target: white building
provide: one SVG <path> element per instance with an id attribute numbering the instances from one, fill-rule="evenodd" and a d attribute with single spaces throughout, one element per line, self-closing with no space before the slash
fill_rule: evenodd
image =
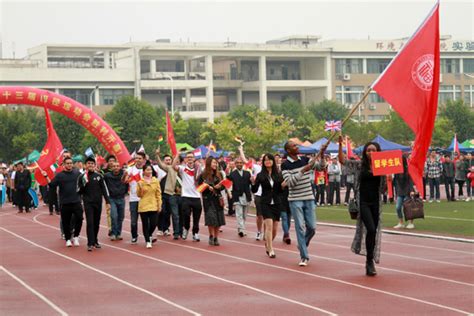
<path id="1" fill-rule="evenodd" d="M 20 60 L 0 59 L 0 85 L 24 85 L 47 89 L 69 96 L 101 113 L 107 111 L 122 95 L 134 95 L 157 106 L 162 105 L 180 112 L 185 119 L 191 117 L 213 121 L 216 116 L 242 104 L 254 104 L 265 110 L 273 102 L 278 103 L 288 98 L 293 98 L 305 104 L 319 102 L 325 98 L 338 100 L 349 107 L 359 100 L 362 93 L 376 78 L 403 44 L 404 40 L 338 40 L 321 42 L 318 36 L 292 36 L 269 41 L 265 44 L 223 43 L 172 43 L 168 40 L 118 45 L 81 45 L 45 44 L 29 49 L 27 58 Z M 441 43 L 442 55 L 442 81 L 440 89 L 440 100 L 464 98 L 472 108 L 474 85 L 474 42 L 443 39 Z M 380 120 L 388 113 L 389 105 L 374 93 L 360 112 L 361 119 L 368 121 Z"/>

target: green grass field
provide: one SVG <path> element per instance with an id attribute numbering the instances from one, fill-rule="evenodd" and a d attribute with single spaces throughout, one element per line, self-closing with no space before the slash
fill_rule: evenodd
<path id="1" fill-rule="evenodd" d="M 425 213 L 425 219 L 418 219 L 414 221 L 415 229 L 411 230 L 404 229 L 404 231 L 424 233 L 429 233 L 463 237 L 474 238 L 474 201 L 468 202 L 463 201 L 451 202 L 442 201 L 441 203 L 424 203 Z M 317 207 L 317 215 L 318 221 L 342 224 L 355 224 L 355 221 L 350 219 L 346 206 L 340 205 L 341 206 L 321 207 Z M 384 228 L 391 228 L 399 222 L 396 213 L 395 204 L 385 204 L 383 210 L 383 224 Z"/>

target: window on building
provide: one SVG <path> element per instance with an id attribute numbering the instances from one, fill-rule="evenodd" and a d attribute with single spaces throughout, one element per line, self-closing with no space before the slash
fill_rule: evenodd
<path id="1" fill-rule="evenodd" d="M 463 72 L 466 73 L 470 73 L 470 74 L 474 73 L 474 59 L 463 59 Z"/>
<path id="2" fill-rule="evenodd" d="M 392 59 L 367 59 L 367 73 L 371 73 L 378 74 L 383 72 L 386 67 L 387 67 L 391 60 Z"/>
<path id="3" fill-rule="evenodd" d="M 338 102 L 347 106 L 357 103 L 361 98 L 361 97 L 364 93 L 364 86 L 336 86 L 336 99 Z"/>
<path id="4" fill-rule="evenodd" d="M 362 63 L 362 59 L 336 59 L 336 74 L 342 74 L 346 73 L 355 74 L 362 73 L 363 69 Z"/>
<path id="5" fill-rule="evenodd" d="M 461 99 L 461 86 L 459 85 L 440 85 L 439 88 L 439 104 L 444 104 L 449 100 L 457 100 Z"/>
<path id="6" fill-rule="evenodd" d="M 124 96 L 131 95 L 133 95 L 133 89 L 100 89 L 100 104 L 103 105 L 114 105 L 118 99 L 119 99 Z"/>
<path id="7" fill-rule="evenodd" d="M 61 89 L 60 88 L 59 93 L 68 97 L 84 105 L 90 106 L 89 105 L 93 104 L 94 93 L 94 89 Z"/>
<path id="8" fill-rule="evenodd" d="M 460 73 L 460 60 L 458 59 L 441 59 L 440 62 L 441 69 L 441 73 L 451 73 L 456 74 Z"/>
<path id="9" fill-rule="evenodd" d="M 370 122 L 381 121 L 385 119 L 387 117 L 384 115 L 368 115 L 368 122 Z"/>
<path id="10" fill-rule="evenodd" d="M 384 103 L 386 102 L 381 96 L 374 92 L 373 92 L 369 94 L 369 102 L 372 103 Z"/>
<path id="11" fill-rule="evenodd" d="M 474 85 L 465 85 L 464 88 L 464 101 L 468 106 L 473 107 L 474 101 L 473 96 L 474 98 Z"/>

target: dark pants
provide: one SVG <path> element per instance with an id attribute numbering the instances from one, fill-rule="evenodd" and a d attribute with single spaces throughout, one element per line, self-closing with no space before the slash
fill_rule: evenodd
<path id="1" fill-rule="evenodd" d="M 81 203 L 76 203 L 72 204 L 65 204 L 61 205 L 61 221 L 66 241 L 71 239 L 71 218 L 74 214 L 74 237 L 78 237 L 80 233 L 82 227 L 83 215 L 83 211 Z"/>
<path id="2" fill-rule="evenodd" d="M 46 186 L 39 186 L 40 193 L 44 203 L 47 204 L 49 203 L 48 196 L 49 198 L 48 190 L 49 192 L 49 188 L 46 184 Z"/>
<path id="3" fill-rule="evenodd" d="M 440 179 L 438 178 L 428 178 L 429 182 L 430 192 L 430 200 L 435 200 L 433 199 L 439 200 L 440 198 Z"/>
<path id="4" fill-rule="evenodd" d="M 374 253 L 376 236 L 379 219 L 379 206 L 378 202 L 372 203 L 367 203 L 362 201 L 360 207 L 360 215 L 363 222 L 366 228 L 366 239 L 367 261 L 372 261 L 374 257 Z"/>
<path id="5" fill-rule="evenodd" d="M 446 196 L 448 201 L 454 200 L 455 197 L 454 196 L 455 189 L 454 184 L 454 178 L 452 177 L 445 177 L 445 186 Z"/>
<path id="6" fill-rule="evenodd" d="M 334 200 L 334 193 L 336 196 L 336 204 L 340 204 L 340 183 L 338 182 L 329 182 L 329 193 L 328 202 L 329 204 L 333 204 Z"/>
<path id="7" fill-rule="evenodd" d="M 326 185 L 324 184 L 319 184 L 318 186 L 317 184 L 316 201 L 316 202 L 320 204 L 320 205 L 325 203 L 325 197 Z"/>
<path id="8" fill-rule="evenodd" d="M 57 194 L 56 190 L 52 189 L 51 188 L 49 184 L 48 186 L 48 204 L 50 213 L 53 213 L 54 209 L 59 215 L 59 206 Z"/>
<path id="9" fill-rule="evenodd" d="M 28 189 L 17 189 L 16 192 L 17 192 L 18 204 L 19 211 L 22 212 L 24 208 L 27 211 L 25 212 L 29 212 L 30 204 L 30 195 L 29 197 Z"/>
<path id="10" fill-rule="evenodd" d="M 346 188 L 345 199 L 345 203 L 348 203 L 349 201 L 351 189 L 352 189 L 353 193 L 354 191 L 354 184 L 352 183 L 346 182 Z"/>
<path id="11" fill-rule="evenodd" d="M 134 239 L 138 238 L 138 233 L 137 229 L 138 223 L 138 201 L 134 202 L 129 202 L 130 214 L 131 227 L 131 231 L 132 239 Z"/>
<path id="12" fill-rule="evenodd" d="M 426 200 L 426 186 L 428 181 L 426 177 L 423 177 L 423 190 L 422 195 L 424 200 Z"/>
<path id="13" fill-rule="evenodd" d="M 100 220 L 102 208 L 102 202 L 98 203 L 84 203 L 84 206 L 86 218 L 87 230 L 88 246 L 92 246 L 98 243 L 98 239 L 97 238 L 99 230 L 100 224 Z"/>
<path id="14" fill-rule="evenodd" d="M 122 226 L 124 218 L 125 204 L 125 200 L 122 196 L 122 198 L 110 198 L 110 202 L 111 208 L 110 212 L 111 224 L 111 232 L 113 236 L 121 236 L 122 230 Z"/>
<path id="15" fill-rule="evenodd" d="M 464 196 L 463 195 L 463 190 L 464 180 L 456 180 L 456 182 L 458 185 L 458 197 Z"/>
<path id="16" fill-rule="evenodd" d="M 150 238 L 153 234 L 154 231 L 157 225 L 158 217 L 158 212 L 156 211 L 151 211 L 147 212 L 140 212 L 140 218 L 141 218 L 144 237 L 146 242 L 150 242 Z"/>
<path id="17" fill-rule="evenodd" d="M 193 224 L 192 233 L 195 234 L 199 233 L 199 223 L 202 211 L 201 200 L 198 198 L 182 197 L 183 207 L 183 228 L 189 231 L 190 227 L 190 218 L 192 212 L 193 218 Z"/>

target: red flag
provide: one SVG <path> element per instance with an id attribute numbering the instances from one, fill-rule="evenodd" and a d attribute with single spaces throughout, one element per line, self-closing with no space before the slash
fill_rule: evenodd
<path id="1" fill-rule="evenodd" d="M 347 159 L 349 159 L 354 156 L 352 149 L 352 146 L 350 141 L 348 137 L 346 135 L 346 149 Z"/>
<path id="2" fill-rule="evenodd" d="M 47 180 L 42 174 L 43 169 L 37 168 L 36 168 L 34 172 L 34 176 L 36 181 L 42 186 L 44 186 L 48 185 L 48 181 Z M 53 179 L 55 175 L 55 174 L 51 167 L 48 168 L 43 171 L 46 171 L 49 178 L 49 179 Z"/>
<path id="3" fill-rule="evenodd" d="M 459 144 L 457 140 L 457 136 L 456 133 L 454 137 L 453 154 L 456 161 L 457 160 L 458 160 L 460 156 Z M 454 154 L 455 152 L 456 154 L 455 156 Z"/>
<path id="4" fill-rule="evenodd" d="M 106 163 L 106 162 L 105 158 L 98 154 L 96 157 L 96 163 L 98 167 L 100 167 Z"/>
<path id="5" fill-rule="evenodd" d="M 166 111 L 166 115 L 167 135 L 167 141 L 170 148 L 173 156 L 176 156 L 178 153 L 176 145 L 176 143 L 172 126 L 168 111 Z"/>
<path id="6" fill-rule="evenodd" d="M 437 111 L 439 83 L 439 68 L 440 63 L 439 46 L 439 3 L 438 1 L 426 19 L 415 33 L 399 52 L 380 76 L 371 87 L 392 106 L 413 131 L 415 135 L 415 140 L 409 165 L 409 173 L 419 192 L 423 192 L 422 176 L 427 152 L 430 145 Z"/>
<path id="7" fill-rule="evenodd" d="M 219 183 L 227 189 L 230 189 L 232 187 L 233 183 L 232 181 L 226 178 L 226 179 L 223 180 Z"/>
<path id="8" fill-rule="evenodd" d="M 46 143 L 42 150 L 40 157 L 37 162 L 37 165 L 40 169 L 45 170 L 49 169 L 51 165 L 55 164 L 62 154 L 63 148 L 62 144 L 54 129 L 49 113 L 45 106 L 45 114 L 47 134 L 48 138 Z"/>

